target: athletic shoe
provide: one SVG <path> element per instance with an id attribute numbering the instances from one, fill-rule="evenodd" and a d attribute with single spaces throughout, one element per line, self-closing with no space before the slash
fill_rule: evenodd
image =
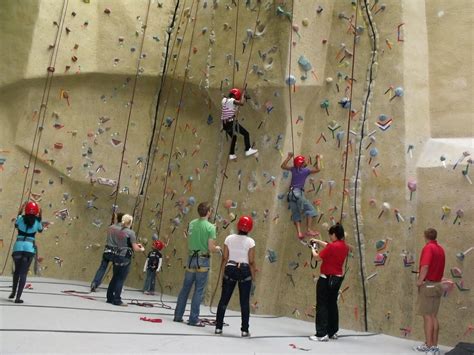
<path id="1" fill-rule="evenodd" d="M 14 303 L 20 304 L 24 303 L 24 301 L 20 299 L 15 299 Z"/>
<path id="2" fill-rule="evenodd" d="M 435 355 L 439 355 L 440 354 L 440 350 L 438 346 L 432 346 L 429 350 L 429 354 Z"/>
<path id="3" fill-rule="evenodd" d="M 188 323 L 190 322 L 186 323 L 190 326 L 201 327 L 205 327 L 205 324 L 202 322 L 200 321 L 196 323 Z"/>
<path id="4" fill-rule="evenodd" d="M 242 337 L 250 337 L 250 333 L 248 331 L 246 332 L 247 331 L 242 331 L 241 334 Z"/>
<path id="5" fill-rule="evenodd" d="M 182 323 L 183 321 L 183 319 L 178 319 L 174 318 L 173 321 L 174 322 Z"/>
<path id="6" fill-rule="evenodd" d="M 425 353 L 429 351 L 430 351 L 431 348 L 429 347 L 424 343 L 415 347 L 414 348 L 415 351 L 421 352 L 425 352 Z"/>
<path id="7" fill-rule="evenodd" d="M 97 286 L 93 283 L 92 282 L 90 289 L 91 294 L 92 292 L 96 292 L 96 290 Z"/>
<path id="8" fill-rule="evenodd" d="M 15 298 L 15 293 L 11 293 L 8 298 L 11 299 Z"/>
<path id="9" fill-rule="evenodd" d="M 255 154 L 259 152 L 257 151 L 259 150 L 251 148 L 245 152 L 245 154 L 247 157 Z"/>
<path id="10" fill-rule="evenodd" d="M 308 338 L 313 341 L 328 342 L 329 340 L 329 339 L 328 335 L 326 335 L 322 337 L 318 337 L 315 335 L 311 336 Z"/>
<path id="11" fill-rule="evenodd" d="M 329 337 L 329 339 L 336 340 L 338 339 L 338 334 L 336 333 L 334 334 L 333 335 Z"/>
<path id="12" fill-rule="evenodd" d="M 238 157 L 234 154 L 230 154 L 229 156 L 229 160 L 236 160 L 237 158 Z"/>
<path id="13" fill-rule="evenodd" d="M 220 329 L 216 328 L 215 330 L 215 334 L 220 335 L 222 334 L 222 329 Z"/>

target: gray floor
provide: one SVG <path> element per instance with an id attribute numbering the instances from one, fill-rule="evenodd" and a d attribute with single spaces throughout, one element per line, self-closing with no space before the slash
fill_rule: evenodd
<path id="1" fill-rule="evenodd" d="M 87 297 L 93 295 L 94 299 L 64 294 L 64 290 L 88 291 L 87 283 L 41 278 L 28 278 L 33 288 L 24 291 L 24 305 L 17 305 L 7 298 L 10 291 L 11 277 L 0 277 L 0 353 L 129 353 L 234 354 L 295 354 L 299 352 L 306 352 L 322 354 L 416 354 L 411 348 L 419 343 L 414 341 L 383 335 L 366 336 L 362 333 L 344 330 L 340 331 L 340 335 L 347 336 L 327 343 L 314 343 L 307 338 L 313 333 L 314 323 L 287 318 L 279 318 L 268 316 L 252 316 L 250 321 L 252 336 L 249 340 L 240 338 L 240 313 L 229 311 L 225 321 L 230 325 L 224 328 L 224 336 L 215 336 L 213 327 L 197 328 L 173 322 L 173 310 L 160 307 L 147 308 L 135 306 L 119 307 L 105 303 L 105 288 L 91 295 L 78 294 Z M 141 301 L 158 302 L 159 296 L 146 296 L 135 290 L 126 289 L 123 295 L 127 302 L 138 297 Z M 163 323 L 153 323 L 140 320 L 140 317 L 161 318 Z M 176 299 L 165 295 L 162 300 L 169 306 L 174 307 Z M 201 311 L 203 317 L 213 318 L 208 307 L 202 306 Z M 443 352 L 449 349 L 443 346 Z"/>

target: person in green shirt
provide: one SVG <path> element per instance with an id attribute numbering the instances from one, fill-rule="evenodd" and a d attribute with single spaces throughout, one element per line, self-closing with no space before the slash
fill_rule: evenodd
<path id="1" fill-rule="evenodd" d="M 188 228 L 188 248 L 189 256 L 182 289 L 179 293 L 176 308 L 174 314 L 174 322 L 182 322 L 187 300 L 192 287 L 194 284 L 194 292 L 191 303 L 191 310 L 189 318 L 188 325 L 204 327 L 204 325 L 199 318 L 200 308 L 208 278 L 208 273 L 210 265 L 210 252 L 221 252 L 221 248 L 215 244 L 216 234 L 216 226 L 208 221 L 211 213 L 210 203 L 204 202 L 199 204 L 198 209 L 198 213 L 200 217 L 191 221 Z"/>

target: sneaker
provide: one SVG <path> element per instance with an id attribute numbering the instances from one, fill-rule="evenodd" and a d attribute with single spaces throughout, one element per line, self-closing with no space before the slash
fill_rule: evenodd
<path id="1" fill-rule="evenodd" d="M 431 348 L 429 347 L 424 343 L 415 347 L 414 348 L 415 351 L 421 352 L 425 352 L 425 353 L 429 351 L 430 351 Z"/>
<path id="2" fill-rule="evenodd" d="M 259 150 L 251 148 L 245 152 L 245 154 L 247 157 L 255 154 L 259 152 L 257 151 Z"/>
<path id="3" fill-rule="evenodd" d="M 338 339 L 338 334 L 336 333 L 334 334 L 333 335 L 329 337 L 329 339 L 336 340 Z"/>
<path id="4" fill-rule="evenodd" d="M 24 303 L 24 301 L 20 299 L 15 299 L 14 303 L 20 304 Z"/>
<path id="5" fill-rule="evenodd" d="M 438 346 L 433 346 L 429 348 L 429 353 L 434 355 L 438 355 L 440 354 L 440 350 Z"/>
<path id="6" fill-rule="evenodd" d="M 248 331 L 246 332 L 247 331 L 242 331 L 241 333 L 241 337 L 250 337 L 250 333 Z"/>
<path id="7" fill-rule="evenodd" d="M 112 304 L 116 306 L 127 307 L 128 307 L 128 304 L 127 304 L 123 302 L 113 302 Z"/>
<path id="8" fill-rule="evenodd" d="M 192 323 L 188 322 L 187 324 L 190 326 L 199 327 L 205 327 L 205 324 L 203 322 L 199 321 L 196 323 Z"/>
<path id="9" fill-rule="evenodd" d="M 11 293 L 8 298 L 11 299 L 15 298 L 15 293 Z"/>
<path id="10" fill-rule="evenodd" d="M 173 321 L 174 322 L 182 323 L 183 321 L 183 319 L 180 319 L 174 318 Z"/>
<path id="11" fill-rule="evenodd" d="M 329 340 L 329 339 L 328 335 L 326 335 L 322 337 L 318 337 L 315 335 L 311 336 L 308 338 L 313 341 L 328 342 Z"/>
<path id="12" fill-rule="evenodd" d="M 237 158 L 238 157 L 234 154 L 230 154 L 229 156 L 229 160 L 236 160 Z"/>
<path id="13" fill-rule="evenodd" d="M 215 334 L 220 335 L 222 334 L 222 329 L 220 329 L 216 328 L 215 330 Z"/>

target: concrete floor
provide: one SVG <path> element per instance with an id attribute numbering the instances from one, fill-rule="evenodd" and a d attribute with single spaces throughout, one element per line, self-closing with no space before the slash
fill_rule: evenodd
<path id="1" fill-rule="evenodd" d="M 29 278 L 27 282 L 32 285 L 32 289 L 25 289 L 23 298 L 25 304 L 17 305 L 7 298 L 10 291 L 11 277 L 0 277 L 0 353 L 132 353 L 231 354 L 295 354 L 302 351 L 323 354 L 414 354 L 413 347 L 419 343 L 411 340 L 382 335 L 371 335 L 345 330 L 340 331 L 341 338 L 327 343 L 316 343 L 309 340 L 308 336 L 313 334 L 314 323 L 282 317 L 262 316 L 252 316 L 250 322 L 252 337 L 248 339 L 240 338 L 240 313 L 229 311 L 225 320 L 229 327 L 225 327 L 223 336 L 214 335 L 214 327 L 197 328 L 173 322 L 173 309 L 177 298 L 166 296 L 162 298 L 168 307 L 164 308 L 157 304 L 152 308 L 147 308 L 131 305 L 127 307 L 118 307 L 105 303 L 105 289 L 101 289 L 96 293 L 90 295 L 84 294 L 68 295 L 61 291 L 68 290 L 88 292 L 88 283 L 41 278 Z M 142 302 L 159 302 L 159 296 L 145 296 L 139 291 L 127 288 L 123 294 L 124 300 L 138 299 Z M 163 323 L 154 323 L 140 320 L 140 317 L 160 318 Z M 202 317 L 213 318 L 207 306 L 201 308 Z M 442 353 L 450 349 L 443 346 Z M 91 296 L 95 299 L 83 298 Z"/>

